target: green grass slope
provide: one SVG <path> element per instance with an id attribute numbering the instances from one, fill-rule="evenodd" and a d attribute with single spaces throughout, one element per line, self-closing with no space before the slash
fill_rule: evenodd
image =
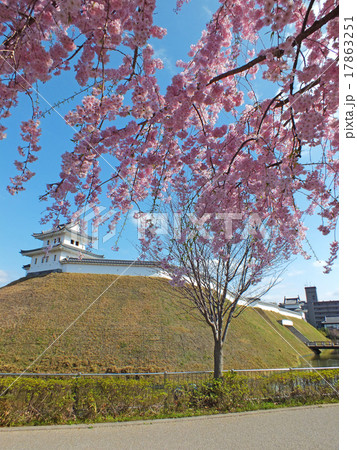
<path id="1" fill-rule="evenodd" d="M 182 301 L 166 280 L 141 277 L 117 277 L 113 275 L 69 274 L 51 274 L 44 277 L 20 280 L 0 289 L 0 372 L 11 371 L 21 371 L 29 367 L 29 372 L 96 372 L 128 370 L 142 371 L 151 370 L 211 370 L 213 366 L 213 343 L 211 331 L 194 310 L 182 309 Z M 307 347 L 278 322 L 284 316 L 250 307 L 239 317 L 232 322 L 224 349 L 225 369 L 242 369 L 297 366 L 298 354 L 305 355 L 310 353 Z M 325 339 L 318 331 L 302 320 L 294 320 L 294 326 L 312 341 Z M 48 351 L 38 358 L 49 347 Z"/>

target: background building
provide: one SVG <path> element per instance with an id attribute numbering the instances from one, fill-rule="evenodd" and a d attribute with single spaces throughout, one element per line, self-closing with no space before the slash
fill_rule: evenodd
<path id="1" fill-rule="evenodd" d="M 339 329 L 339 317 L 336 317 L 332 316 L 330 317 L 326 317 L 324 321 L 322 321 L 322 327 L 323 325 L 325 329 L 332 330 L 332 329 L 337 330 Z"/>
<path id="2" fill-rule="evenodd" d="M 287 298 L 289 297 L 284 297 L 284 302 L 279 304 L 280 307 L 291 311 L 295 311 L 304 313 L 306 310 L 306 302 L 301 300 L 299 296 L 295 297 Z"/>
<path id="3" fill-rule="evenodd" d="M 339 316 L 339 300 L 329 301 L 318 301 L 317 292 L 316 287 L 305 287 L 306 301 L 307 311 L 306 316 L 306 320 L 312 325 L 317 328 L 319 328 L 323 326 L 322 322 L 327 318 L 331 317 L 338 318 Z"/>
<path id="4" fill-rule="evenodd" d="M 290 311 L 299 312 L 305 315 L 305 320 L 315 327 L 320 328 L 325 326 L 338 328 L 339 320 L 339 300 L 325 301 L 318 301 L 317 291 L 316 287 L 305 287 L 306 302 L 301 300 L 299 296 L 295 297 L 284 297 L 284 302 L 279 304 L 279 307 L 286 309 Z"/>

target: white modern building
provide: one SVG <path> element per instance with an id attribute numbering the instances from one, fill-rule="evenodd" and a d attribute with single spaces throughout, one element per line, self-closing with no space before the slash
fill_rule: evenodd
<path id="1" fill-rule="evenodd" d="M 47 273 L 54 272 L 89 273 L 140 276 L 162 276 L 162 272 L 156 263 L 148 261 L 138 261 L 105 259 L 103 255 L 96 254 L 86 249 L 93 243 L 93 238 L 81 231 L 79 224 L 63 224 L 53 229 L 39 233 L 34 233 L 33 236 L 42 242 L 42 246 L 29 250 L 20 250 L 21 255 L 31 257 L 31 263 L 23 266 L 28 276 L 35 276 Z"/>

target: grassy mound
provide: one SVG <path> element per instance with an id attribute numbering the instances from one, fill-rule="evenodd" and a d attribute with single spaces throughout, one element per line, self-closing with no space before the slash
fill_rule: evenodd
<path id="1" fill-rule="evenodd" d="M 20 280 L 0 289 L 0 372 L 22 371 L 30 365 L 29 372 L 103 372 L 108 371 L 213 370 L 213 341 L 211 331 L 195 311 L 182 308 L 182 300 L 166 280 L 143 277 L 117 277 L 113 275 L 71 274 L 62 273 L 36 278 Z M 239 317 L 232 322 L 224 349 L 225 369 L 241 369 L 297 366 L 298 354 L 305 355 L 310 353 L 307 347 L 278 322 L 284 316 L 250 307 Z M 319 332 L 303 320 L 294 319 L 294 326 L 311 340 L 325 340 Z M 38 358 L 50 346 L 49 350 Z"/>

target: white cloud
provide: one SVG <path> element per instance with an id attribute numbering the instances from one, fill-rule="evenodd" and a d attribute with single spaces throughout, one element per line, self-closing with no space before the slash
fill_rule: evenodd
<path id="1" fill-rule="evenodd" d="M 295 277 L 303 275 L 305 272 L 302 270 L 296 269 L 298 270 L 293 270 L 287 273 L 287 277 Z"/>
<path id="2" fill-rule="evenodd" d="M 10 275 L 5 271 L 0 269 L 0 284 L 5 284 L 9 282 L 10 282 Z"/>
<path id="3" fill-rule="evenodd" d="M 318 260 L 319 261 L 314 261 L 313 264 L 313 266 L 318 268 L 322 267 L 321 268 L 325 266 L 326 265 L 326 261 L 322 261 Z"/>

